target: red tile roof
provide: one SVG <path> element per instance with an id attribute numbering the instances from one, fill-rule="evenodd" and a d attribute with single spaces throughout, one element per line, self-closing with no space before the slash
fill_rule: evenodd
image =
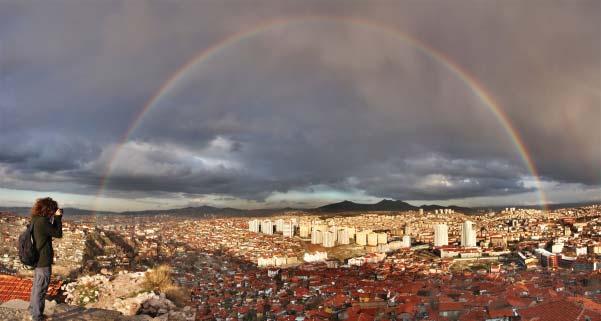
<path id="1" fill-rule="evenodd" d="M 543 303 L 532 307 L 519 310 L 518 312 L 521 317 L 521 320 L 526 321 L 577 321 L 583 312 L 583 308 L 575 304 L 565 300 Z"/>
<path id="2" fill-rule="evenodd" d="M 443 302 L 439 304 L 438 310 L 442 312 L 443 311 L 460 311 L 464 309 L 465 305 L 463 302 Z"/>
<path id="3" fill-rule="evenodd" d="M 479 321 L 484 320 L 488 317 L 486 317 L 486 312 L 483 310 L 472 310 L 467 313 L 460 316 L 459 320 L 462 321 Z"/>
<path id="4" fill-rule="evenodd" d="M 8 275 L 0 275 L 0 303 L 15 299 L 20 299 L 25 301 L 29 300 L 32 284 L 32 279 L 24 278 L 17 277 Z M 47 293 L 48 297 L 53 297 L 57 295 L 60 289 L 61 282 L 51 282 Z"/>
<path id="5" fill-rule="evenodd" d="M 513 316 L 513 311 L 511 307 L 507 307 L 503 308 L 498 308 L 500 309 L 490 308 L 488 310 L 488 314 L 490 318 L 498 318 L 509 317 Z"/>

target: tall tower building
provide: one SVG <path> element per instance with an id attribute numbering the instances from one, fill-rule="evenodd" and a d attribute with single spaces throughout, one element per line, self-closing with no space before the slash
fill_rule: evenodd
<path id="1" fill-rule="evenodd" d="M 386 233 L 384 232 L 380 232 L 382 233 L 377 233 L 377 243 L 380 244 L 387 244 L 388 242 L 388 237 Z"/>
<path id="2" fill-rule="evenodd" d="M 322 245 L 325 247 L 334 247 L 336 242 L 336 240 L 335 242 L 336 237 L 335 233 L 331 231 L 328 231 L 323 233 L 323 237 L 322 241 L 323 241 Z"/>
<path id="3" fill-rule="evenodd" d="M 355 235 L 356 239 L 356 244 L 364 246 L 367 245 L 367 232 L 365 231 L 359 231 L 358 233 L 357 231 Z"/>
<path id="4" fill-rule="evenodd" d="M 284 224 L 284 220 L 282 219 L 278 219 L 276 222 L 276 232 L 283 232 Z"/>
<path id="5" fill-rule="evenodd" d="M 301 222 L 299 229 L 299 233 L 301 238 L 308 238 L 310 234 L 311 225 L 312 224 L 303 222 L 302 224 Z"/>
<path id="6" fill-rule="evenodd" d="M 332 232 L 333 234 L 334 241 L 337 241 L 338 233 L 338 227 L 334 226 L 330 226 L 329 228 L 329 232 Z"/>
<path id="7" fill-rule="evenodd" d="M 263 220 L 261 223 L 261 232 L 265 234 L 272 235 L 274 231 L 273 230 L 273 224 L 271 220 Z"/>
<path id="8" fill-rule="evenodd" d="M 448 226 L 445 224 L 437 224 L 435 225 L 434 226 L 434 246 L 438 247 L 440 246 L 444 246 L 448 245 Z"/>
<path id="9" fill-rule="evenodd" d="M 259 220 L 254 219 L 249 221 L 249 231 L 257 233 L 260 231 L 260 224 Z"/>
<path id="10" fill-rule="evenodd" d="M 473 227 L 473 222 L 472 222 L 468 220 L 463 223 L 462 227 L 461 240 L 461 246 L 466 247 L 475 247 L 476 245 L 476 233 Z"/>
<path id="11" fill-rule="evenodd" d="M 377 246 L 378 242 L 378 234 L 374 232 L 369 232 L 367 235 L 367 245 L 372 246 Z"/>
<path id="12" fill-rule="evenodd" d="M 311 244 L 321 244 L 322 242 L 323 237 L 322 236 L 322 232 L 319 230 L 315 228 L 314 227 L 311 233 Z"/>
<path id="13" fill-rule="evenodd" d="M 283 225 L 283 230 L 282 228 L 283 236 L 286 237 L 293 237 L 294 235 L 295 227 L 293 222 L 284 222 Z"/>
<path id="14" fill-rule="evenodd" d="M 337 241 L 338 243 L 343 245 L 350 244 L 349 232 L 347 228 L 342 228 L 338 230 L 338 237 Z"/>

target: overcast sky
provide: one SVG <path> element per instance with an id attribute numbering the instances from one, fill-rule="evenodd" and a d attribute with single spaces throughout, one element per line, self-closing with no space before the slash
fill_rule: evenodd
<path id="1" fill-rule="evenodd" d="M 336 1 L 5 1 L 0 2 L 0 205 L 30 206 L 36 197 L 51 195 L 64 206 L 117 210 L 177 207 L 202 204 L 251 208 L 292 206 L 309 207 L 346 199 L 371 203 L 384 198 L 403 199 L 416 204 L 435 203 L 471 206 L 538 203 L 540 199 L 535 178 L 501 122 L 465 81 L 446 66 L 449 62 L 466 71 L 494 98 L 522 140 L 539 175 L 544 194 L 550 202 L 601 200 L 601 1 Z M 234 41 L 188 69 L 145 113 L 128 137 L 122 139 L 142 109 L 175 72 L 199 54 L 231 36 L 275 20 L 297 19 Z M 411 37 L 449 58 L 448 63 L 432 57 L 395 33 Z M 106 172 L 106 189 L 99 190 Z M 320 19 L 299 18 L 319 15 Z"/>

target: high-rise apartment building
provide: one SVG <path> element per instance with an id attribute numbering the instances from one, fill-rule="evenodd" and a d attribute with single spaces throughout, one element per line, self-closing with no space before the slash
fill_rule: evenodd
<path id="1" fill-rule="evenodd" d="M 335 233 L 331 231 L 326 231 L 328 232 L 323 233 L 323 246 L 326 247 L 334 247 L 336 242 L 336 238 Z"/>
<path id="2" fill-rule="evenodd" d="M 249 231 L 251 232 L 258 233 L 260 230 L 260 221 L 255 219 L 249 221 Z"/>
<path id="3" fill-rule="evenodd" d="M 448 226 L 445 224 L 437 224 L 435 225 L 434 226 L 434 246 L 438 247 L 440 246 L 444 246 L 448 245 Z"/>
<path id="4" fill-rule="evenodd" d="M 342 229 L 338 229 L 338 237 L 337 242 L 342 245 L 350 244 L 349 232 L 347 228 L 340 228 Z"/>
<path id="5" fill-rule="evenodd" d="M 369 232 L 363 231 L 359 231 L 358 233 L 357 231 L 355 235 L 356 239 L 356 243 L 363 246 L 367 245 L 367 233 Z"/>
<path id="6" fill-rule="evenodd" d="M 272 221 L 270 220 L 263 220 L 261 223 L 261 232 L 265 234 L 272 235 L 274 231 L 273 228 L 274 227 Z"/>
<path id="7" fill-rule="evenodd" d="M 319 230 L 315 228 L 314 227 L 311 233 L 311 244 L 321 244 L 322 242 L 322 232 Z"/>
<path id="8" fill-rule="evenodd" d="M 476 233 L 473 227 L 473 223 L 468 220 L 463 223 L 462 227 L 461 238 L 461 246 L 464 247 L 475 247 L 476 245 Z"/>
<path id="9" fill-rule="evenodd" d="M 309 223 L 301 223 L 299 227 L 299 234 L 301 238 L 308 238 L 310 234 L 311 228 L 311 224 Z"/>
<path id="10" fill-rule="evenodd" d="M 295 227 L 293 222 L 284 222 L 282 228 L 283 236 L 286 237 L 293 237 L 294 235 L 294 233 Z"/>

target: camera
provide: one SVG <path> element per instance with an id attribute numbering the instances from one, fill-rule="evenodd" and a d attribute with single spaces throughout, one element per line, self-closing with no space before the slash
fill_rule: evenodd
<path id="1" fill-rule="evenodd" d="M 61 215 L 63 214 L 63 210 L 64 209 L 60 208 L 55 212 L 55 215 Z"/>

